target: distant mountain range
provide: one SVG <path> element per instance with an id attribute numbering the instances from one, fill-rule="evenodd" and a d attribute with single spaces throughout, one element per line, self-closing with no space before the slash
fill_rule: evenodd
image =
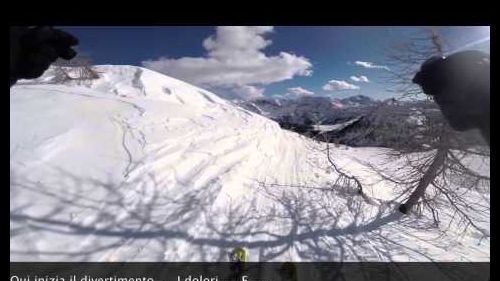
<path id="1" fill-rule="evenodd" d="M 313 122 L 314 123 L 330 124 L 335 123 L 346 118 L 344 115 L 346 108 L 357 113 L 355 115 L 365 110 L 363 109 L 382 103 L 367 96 L 360 95 L 341 99 L 317 96 L 308 96 L 296 99 L 288 99 L 272 97 L 261 98 L 249 101 L 241 101 L 236 103 L 246 109 L 278 121 L 285 119 L 292 123 L 300 124 Z"/>
<path id="2" fill-rule="evenodd" d="M 312 137 L 353 146 L 373 146 L 396 147 L 405 143 L 410 139 L 415 142 L 414 136 L 424 125 L 425 120 L 430 116 L 436 115 L 437 120 L 442 120 L 439 110 L 435 104 L 426 100 L 418 101 L 398 101 L 394 99 L 389 99 L 382 101 L 361 95 L 340 99 L 336 98 L 308 96 L 297 99 L 288 99 L 268 97 L 238 103 L 241 107 L 267 117 L 279 123 L 282 128 L 294 131 Z M 478 139 L 475 132 L 469 132 L 464 135 L 470 135 L 471 143 L 477 143 Z"/>

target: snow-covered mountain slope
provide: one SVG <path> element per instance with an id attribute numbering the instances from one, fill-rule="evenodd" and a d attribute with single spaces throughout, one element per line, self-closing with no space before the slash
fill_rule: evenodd
<path id="1" fill-rule="evenodd" d="M 382 150 L 369 148 L 357 149 L 341 146 L 332 149 L 332 155 L 345 172 L 355 172 L 363 181 L 370 203 L 357 195 L 356 191 L 334 186 L 336 175 L 329 166 L 323 150 L 324 146 L 295 133 L 283 130 L 275 122 L 236 106 L 202 89 L 146 69 L 129 66 L 99 66 L 101 79 L 83 83 L 51 84 L 51 70 L 38 81 L 15 85 L 10 92 L 10 195 L 11 261 L 225 261 L 230 250 L 235 247 L 248 247 L 251 261 L 347 261 L 364 260 L 379 261 L 438 260 L 445 261 L 476 260 L 489 261 L 489 239 L 480 241 L 473 231 L 460 238 L 456 233 L 447 234 L 436 228 L 424 229 L 433 223 L 431 218 L 403 217 L 394 211 L 392 185 L 381 181 L 364 166 L 359 159 L 377 161 Z"/>

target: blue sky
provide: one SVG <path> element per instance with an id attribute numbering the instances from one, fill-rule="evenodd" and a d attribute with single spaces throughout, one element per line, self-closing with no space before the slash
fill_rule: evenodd
<path id="1" fill-rule="evenodd" d="M 386 90 L 388 86 L 383 78 L 386 73 L 385 66 L 387 51 L 406 38 L 422 31 L 424 27 L 299 27 L 287 26 L 265 27 L 186 27 L 62 27 L 78 37 L 80 41 L 78 50 L 89 55 L 95 64 L 123 64 L 144 66 L 192 83 L 224 95 L 235 95 L 241 97 L 252 97 L 278 95 L 286 95 L 290 97 L 306 95 L 326 95 L 342 98 L 353 95 L 361 94 L 378 99 L 390 98 L 394 95 Z M 489 49 L 489 27 L 436 27 L 443 39 L 447 50 L 455 50 L 464 46 L 470 49 Z"/>

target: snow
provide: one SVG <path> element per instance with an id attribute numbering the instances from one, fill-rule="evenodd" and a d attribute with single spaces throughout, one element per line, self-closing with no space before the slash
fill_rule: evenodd
<path id="1" fill-rule="evenodd" d="M 354 118 L 345 122 L 332 125 L 313 125 L 313 130 L 321 132 L 328 132 L 341 130 L 359 120 L 362 117 L 356 117 L 358 118 Z"/>
<path id="2" fill-rule="evenodd" d="M 236 106 L 212 93 L 138 66 L 97 66 L 102 78 L 91 82 L 52 84 L 50 70 L 40 80 L 17 84 L 10 90 L 10 261 L 226 261 L 228 252 L 235 247 L 248 247 L 251 261 L 489 261 L 489 239 L 481 239 L 473 231 L 464 236 L 430 227 L 432 218 L 399 215 L 390 201 L 394 196 L 392 185 L 382 181 L 364 165 L 363 161 L 379 162 L 384 148 L 352 148 L 345 146 L 332 147 L 332 156 L 343 171 L 356 174 L 361 178 L 372 201 L 366 202 L 352 190 L 334 186 L 336 175 L 329 166 L 323 150 L 326 145 L 280 128 L 276 122 Z M 489 216 L 485 228 L 489 229 Z"/>

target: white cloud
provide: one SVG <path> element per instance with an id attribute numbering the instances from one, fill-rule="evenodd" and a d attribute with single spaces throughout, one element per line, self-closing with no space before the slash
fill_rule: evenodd
<path id="1" fill-rule="evenodd" d="M 389 67 L 381 65 L 377 65 L 371 62 L 359 61 L 355 61 L 354 64 L 360 66 L 364 67 L 364 68 L 381 69 L 390 70 Z"/>
<path id="2" fill-rule="evenodd" d="M 273 27 L 265 26 L 252 26 L 248 27 L 240 26 L 217 27 L 216 33 L 203 41 L 203 46 L 207 52 L 204 57 L 186 57 L 174 59 L 164 57 L 154 60 L 143 61 L 143 66 L 203 87 L 213 87 L 234 88 L 241 92 L 252 92 L 251 88 L 243 87 L 249 85 L 264 85 L 289 79 L 295 76 L 310 76 L 312 72 L 312 65 L 307 58 L 281 51 L 277 56 L 268 56 L 262 51 L 273 42 L 264 38 L 266 34 L 273 31 Z"/>
<path id="3" fill-rule="evenodd" d="M 329 80 L 322 88 L 323 90 L 328 91 L 350 90 L 356 90 L 360 89 L 360 87 L 349 83 L 343 80 Z"/>
<path id="4" fill-rule="evenodd" d="M 248 85 L 245 85 L 241 86 L 232 88 L 233 92 L 235 92 L 238 97 L 244 100 L 251 100 L 264 97 L 263 93 L 264 93 L 265 89 L 263 88 L 259 88 L 254 86 Z"/>
<path id="5" fill-rule="evenodd" d="M 354 76 L 354 75 L 350 77 L 350 79 L 356 82 L 370 82 L 367 77 L 362 75 L 358 76 Z"/>
<path id="6" fill-rule="evenodd" d="M 307 90 L 301 87 L 291 87 L 293 88 L 288 88 L 287 92 L 285 95 L 285 97 L 292 98 L 298 98 L 306 96 L 310 96 L 314 95 L 314 92 Z"/>

